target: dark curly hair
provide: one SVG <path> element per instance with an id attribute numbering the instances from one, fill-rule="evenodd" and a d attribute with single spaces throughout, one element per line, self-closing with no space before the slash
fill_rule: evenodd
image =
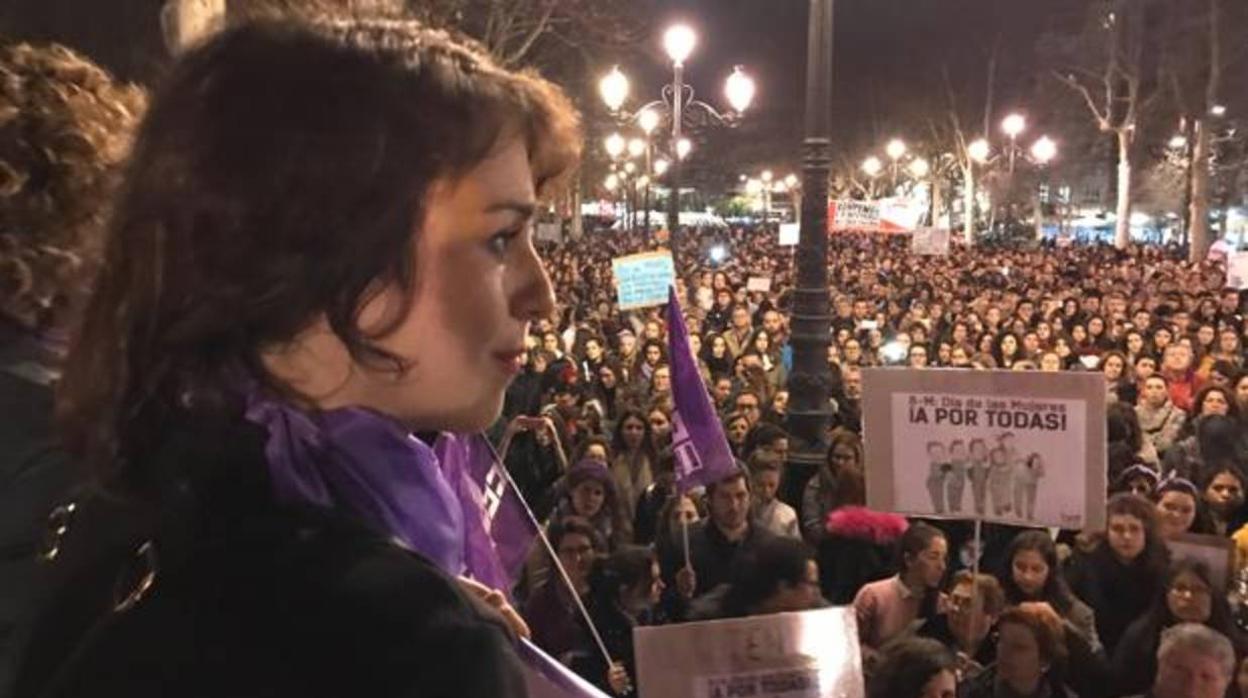
<path id="1" fill-rule="evenodd" d="M 256 23 L 228 31 L 188 52 L 163 83 L 142 126 L 110 231 L 105 265 L 67 364 L 58 406 L 69 449 L 90 463 L 101 482 L 126 490 L 141 489 L 146 476 L 132 461 L 151 450 L 164 428 L 190 415 L 232 415 L 242 412 L 236 386 L 249 380 L 289 397 L 294 391 L 270 378 L 258 358 L 263 347 L 289 340 L 320 316 L 357 362 L 402 373 L 408 362 L 376 345 L 408 314 L 404 306 L 386 326 L 367 333 L 358 326 L 358 311 L 381 290 L 394 287 L 410 303 L 416 280 L 412 248 L 432 185 L 462 176 L 495 151 L 502 139 L 516 137 L 527 146 L 537 190 L 571 169 L 580 154 L 579 115 L 559 88 L 533 74 L 507 71 L 485 56 L 417 23 L 395 21 L 357 21 L 315 27 Z"/>

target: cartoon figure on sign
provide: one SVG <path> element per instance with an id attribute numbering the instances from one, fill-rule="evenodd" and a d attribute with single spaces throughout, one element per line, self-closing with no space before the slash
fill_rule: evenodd
<path id="1" fill-rule="evenodd" d="M 986 442 L 982 439 L 973 439 L 970 443 L 970 456 L 969 475 L 974 503 L 975 514 L 982 517 L 986 513 L 990 464 L 989 454 Z"/>
<path id="2" fill-rule="evenodd" d="M 989 493 L 992 501 L 993 514 L 998 517 L 1004 516 L 1011 511 L 1011 504 L 1010 500 L 1013 475 L 1013 467 L 1009 460 L 1008 452 L 1005 448 L 998 447 L 990 453 L 990 468 L 988 482 Z"/>
<path id="3" fill-rule="evenodd" d="M 956 514 L 961 513 L 964 493 L 968 472 L 968 453 L 965 441 L 959 439 L 953 441 L 950 445 L 950 469 L 946 483 L 949 512 Z"/>
<path id="4" fill-rule="evenodd" d="M 926 487 L 932 502 L 933 509 L 936 514 L 944 514 L 946 509 L 945 500 L 946 482 L 952 469 L 951 464 L 947 461 L 945 446 L 939 442 L 934 441 L 927 443 L 927 452 L 929 459 L 929 472 L 926 482 Z"/>
<path id="5" fill-rule="evenodd" d="M 1029 520 L 1034 520 L 1036 499 L 1039 480 L 1044 477 L 1045 471 L 1042 455 L 1036 453 L 1031 453 L 1016 471 L 1014 481 L 1014 506 L 1016 516 Z"/>

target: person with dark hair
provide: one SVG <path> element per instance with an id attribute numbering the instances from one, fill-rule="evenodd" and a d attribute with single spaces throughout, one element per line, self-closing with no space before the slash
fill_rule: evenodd
<path id="1" fill-rule="evenodd" d="M 816 545 L 826 536 L 828 517 L 831 513 L 845 506 L 860 506 L 865 504 L 865 490 L 862 441 L 858 435 L 846 429 L 834 429 L 830 436 L 827 457 L 815 475 L 809 479 L 804 487 L 801 511 L 803 533 L 806 540 Z"/>
<path id="2" fill-rule="evenodd" d="M 499 417 L 507 385 L 519 369 L 530 324 L 554 312 L 553 288 L 535 251 L 528 222 L 546 185 L 575 166 L 581 142 L 577 112 L 559 89 L 532 74 L 513 73 L 444 34 L 406 22 L 357 20 L 315 26 L 254 24 L 231 30 L 191 49 L 164 79 L 143 122 L 112 219 L 103 267 L 67 358 L 57 403 L 67 448 L 93 471 L 98 486 L 148 516 L 144 532 L 114 547 L 98 545 L 117 520 L 89 515 L 92 500 L 80 502 L 59 546 L 70 583 L 40 621 L 18 694 L 105 695 L 238 694 L 238 686 L 269 695 L 375 695 L 417 691 L 428 696 L 509 696 L 524 692 L 508 632 L 520 631 L 501 592 L 456 578 L 466 572 L 466 503 L 457 497 L 432 448 L 413 434 L 480 431 Z M 90 566 L 72 570 L 72 547 L 87 551 Z M 470 655 L 474 671 L 459 670 Z"/>
<path id="3" fill-rule="evenodd" d="M 1241 468 L 1248 464 L 1248 452 L 1245 448 L 1244 436 L 1241 432 L 1242 426 L 1238 419 L 1222 414 L 1207 414 L 1195 418 L 1192 435 L 1178 442 L 1165 456 L 1164 465 L 1166 473 L 1172 472 L 1197 482 L 1205 478 L 1209 469 L 1220 465 L 1231 464 Z"/>
<path id="4" fill-rule="evenodd" d="M 1147 498 L 1152 498 L 1161 480 L 1160 474 L 1154 469 L 1142 463 L 1133 463 L 1119 474 L 1118 478 L 1110 481 L 1109 494 L 1128 493 Z"/>
<path id="5" fill-rule="evenodd" d="M 785 464 L 773 451 L 761 449 L 754 452 L 748 460 L 748 465 L 752 482 L 751 487 L 752 496 L 751 515 L 754 523 L 774 535 L 801 539 L 800 528 L 796 511 L 777 497 L 782 479 L 781 471 Z"/>
<path id="6" fill-rule="evenodd" d="M 803 542 L 793 538 L 773 537 L 761 542 L 737 556 L 733 562 L 730 580 L 694 602 L 691 618 L 699 620 L 741 617 L 808 610 L 820 607 L 823 603 L 820 593 L 818 566 L 814 551 Z"/>
<path id="7" fill-rule="evenodd" d="M 955 698 L 957 682 L 955 656 L 940 642 L 928 638 L 908 637 L 891 642 L 882 652 L 878 664 L 868 677 L 867 698 Z"/>
<path id="8" fill-rule="evenodd" d="M 787 459 L 789 443 L 789 435 L 782 427 L 766 422 L 760 421 L 747 432 L 742 449 L 742 459 L 747 461 L 758 450 L 768 451 L 783 462 Z"/>
<path id="9" fill-rule="evenodd" d="M 654 480 L 654 471 L 658 458 L 650 423 L 644 413 L 630 408 L 621 412 L 613 433 L 612 448 L 615 455 L 611 467 L 624 516 L 630 521 L 634 519 L 638 498 Z"/>
<path id="10" fill-rule="evenodd" d="M 13 680 L 29 610 L 39 605 L 48 588 L 41 576 L 44 532 L 57 524 L 47 519 L 57 509 L 56 519 L 64 518 L 68 510 L 58 508 L 79 484 L 80 475 L 56 440 L 53 412 L 54 387 L 61 370 L 69 331 L 82 309 L 99 266 L 104 224 L 134 130 L 146 104 L 146 94 L 138 87 L 122 84 L 91 61 L 63 45 L 19 43 L 0 39 L 0 214 L 0 513 L 0 684 L 0 695 L 7 695 Z"/>
<path id="11" fill-rule="evenodd" d="M 1203 499 L 1196 485 L 1182 477 L 1171 477 L 1161 483 L 1151 497 L 1156 504 L 1159 534 L 1166 541 L 1174 540 L 1188 533 L 1209 533 L 1213 531 L 1213 525 L 1208 514 L 1205 510 Z"/>
<path id="12" fill-rule="evenodd" d="M 1168 564 L 1168 552 L 1157 528 L 1155 507 L 1149 500 L 1130 494 L 1116 494 L 1109 499 L 1106 512 L 1107 520 L 1104 538 L 1089 552 L 1077 551 L 1065 568 L 1066 579 L 1072 592 L 1095 612 L 1096 631 L 1108 655 L 1112 653 L 1128 625 L 1148 608 L 1157 594 L 1162 576 Z"/>
<path id="13" fill-rule="evenodd" d="M 556 487 L 557 499 L 552 519 L 557 521 L 569 517 L 579 517 L 590 522 L 610 548 L 630 542 L 632 538 L 631 522 L 626 519 L 620 505 L 613 478 L 605 465 L 595 460 L 583 460 L 571 467 Z"/>
<path id="14" fill-rule="evenodd" d="M 636 670 L 634 654 L 633 631 L 636 626 L 657 624 L 655 613 L 664 587 L 658 562 L 651 548 L 626 544 L 610 555 L 597 560 L 590 575 L 588 596 L 586 602 L 587 610 L 616 666 L 609 668 L 597 647 L 590 647 L 590 652 L 581 655 L 573 663 L 573 670 L 600 688 L 618 695 L 626 695 L 636 683 Z"/>
<path id="15" fill-rule="evenodd" d="M 899 571 L 895 576 L 868 584 L 860 589 L 852 602 L 857 618 L 860 639 L 865 649 L 878 650 L 887 642 L 907 630 L 917 620 L 924 620 L 934 615 L 947 564 L 948 544 L 944 533 L 930 525 L 920 522 L 910 526 L 900 538 L 897 548 Z"/>
<path id="16" fill-rule="evenodd" d="M 1051 606 L 1073 630 L 1081 636 L 1095 652 L 1101 649 L 1096 627 L 1094 611 L 1072 594 L 1060 570 L 1057 548 L 1046 530 L 1027 530 L 1015 536 L 1007 548 L 1005 557 L 1006 565 L 999 575 L 1006 599 L 1012 606 L 1028 602 L 1043 602 Z"/>
<path id="17" fill-rule="evenodd" d="M 1107 421 L 1107 451 L 1108 481 L 1115 482 L 1125 469 L 1136 463 L 1143 463 L 1156 469 L 1160 463 L 1160 458 L 1152 442 L 1144 437 L 1136 409 L 1133 405 L 1122 402 L 1115 402 L 1107 405 L 1106 415 Z"/>
<path id="18" fill-rule="evenodd" d="M 959 698 L 1073 698 L 1074 694 L 1063 682 L 1068 653 L 1065 631 L 1061 620 L 1052 608 L 1043 603 L 1025 603 L 1003 612 L 998 620 L 997 662 L 979 675 L 959 687 Z"/>
<path id="19" fill-rule="evenodd" d="M 1248 515 L 1245 509 L 1245 477 L 1240 469 L 1234 465 L 1226 464 L 1221 466 L 1207 469 L 1199 483 L 1211 530 L 1215 535 L 1224 536 L 1232 535 L 1245 525 Z"/>
<path id="20" fill-rule="evenodd" d="M 1181 623 L 1196 623 L 1204 625 L 1227 637 L 1240 655 L 1248 648 L 1232 619 L 1226 595 L 1213 581 L 1209 568 L 1202 561 L 1182 560 L 1173 564 L 1168 571 L 1161 589 L 1150 610 L 1128 627 L 1113 655 L 1111 664 L 1114 680 L 1114 695 L 1130 695 L 1146 691 L 1157 671 L 1156 659 L 1162 633 L 1168 628 Z"/>
<path id="21" fill-rule="evenodd" d="M 674 549 L 664 563 L 665 571 L 675 571 L 673 575 L 678 592 L 687 601 L 706 593 L 729 580 L 733 563 L 742 553 L 774 537 L 770 533 L 754 524 L 749 517 L 751 499 L 748 472 L 742 463 L 737 462 L 733 473 L 708 485 L 706 491 L 709 514 L 707 519 L 689 527 L 689 565 L 684 558 L 684 550 Z"/>
<path id="22" fill-rule="evenodd" d="M 572 590 L 583 599 L 590 591 L 590 574 L 597 559 L 606 554 L 606 543 L 592 523 L 580 517 L 569 516 L 554 522 L 549 526 L 548 535 L 551 546 L 568 576 L 567 582 L 558 571 L 553 569 L 554 561 L 547 556 L 547 564 L 552 566 L 552 570 L 534 591 L 523 608 L 523 615 L 531 630 L 533 642 L 557 659 L 567 664 L 575 657 L 581 657 L 596 650 L 587 629 L 583 625 Z"/>

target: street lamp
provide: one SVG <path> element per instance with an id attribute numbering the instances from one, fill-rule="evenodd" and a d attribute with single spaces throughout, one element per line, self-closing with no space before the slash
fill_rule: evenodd
<path id="1" fill-rule="evenodd" d="M 908 169 L 911 176 L 918 180 L 922 180 L 926 178 L 930 171 L 930 164 L 925 158 L 916 158 L 909 163 Z"/>
<path id="2" fill-rule="evenodd" d="M 665 50 L 675 65 L 682 65 L 691 53 L 696 45 L 697 37 L 694 31 L 686 25 L 678 24 L 670 27 L 666 30 L 663 40 Z"/>
<path id="3" fill-rule="evenodd" d="M 725 85 L 725 95 L 730 106 L 738 113 L 746 111 L 752 102 L 756 92 L 756 86 L 754 80 L 744 73 L 742 66 L 734 66 L 733 72 L 728 78 Z"/>
<path id="4" fill-rule="evenodd" d="M 1043 136 L 1034 142 L 1031 148 L 1031 154 L 1036 163 L 1042 166 L 1047 164 L 1057 155 L 1057 147 L 1055 142 L 1047 136 Z"/>
<path id="5" fill-rule="evenodd" d="M 678 24 L 668 28 L 663 35 L 663 46 L 672 63 L 673 80 L 661 90 L 660 98 L 642 106 L 634 116 L 623 111 L 628 93 L 628 80 L 616 67 L 599 81 L 600 96 L 613 115 L 621 122 L 634 121 L 648 137 L 656 131 L 662 121 L 661 111 L 666 109 L 672 123 L 668 152 L 673 158 L 669 163 L 669 183 L 672 194 L 668 203 L 668 224 L 674 233 L 678 225 L 681 162 L 691 151 L 692 143 L 682 135 L 688 118 L 690 127 L 713 125 L 735 126 L 742 114 L 752 104 L 756 91 L 756 82 L 737 65 L 724 83 L 724 93 L 730 107 L 729 111 L 721 112 L 704 102 L 696 99 L 694 91 L 683 79 L 684 64 L 697 45 L 698 37 L 688 25 Z"/>
<path id="6" fill-rule="evenodd" d="M 667 172 L 670 166 L 670 162 L 665 159 L 658 159 L 653 164 L 653 171 L 655 175 L 661 177 Z"/>
<path id="7" fill-rule="evenodd" d="M 626 147 L 626 143 L 624 137 L 618 133 L 611 133 L 604 141 L 604 146 L 606 151 L 610 158 L 614 160 L 620 158 Z"/>
<path id="8" fill-rule="evenodd" d="M 967 153 L 970 159 L 976 163 L 983 164 L 989 160 L 991 152 L 991 148 L 986 139 L 981 138 L 974 141 L 967 146 Z"/>
<path id="9" fill-rule="evenodd" d="M 800 183 L 800 179 L 794 174 L 790 174 L 785 177 L 784 182 L 789 190 L 793 190 L 797 188 Z"/>
<path id="10" fill-rule="evenodd" d="M 617 65 L 605 76 L 599 81 L 599 91 L 604 104 L 613 112 L 618 111 L 623 105 L 627 98 L 629 91 L 629 82 L 626 76 L 622 73 Z"/>
<path id="11" fill-rule="evenodd" d="M 877 156 L 869 156 L 864 161 L 861 167 L 863 172 L 872 178 L 876 177 L 882 172 L 883 166 L 882 162 Z"/>
<path id="12" fill-rule="evenodd" d="M 896 187 L 898 173 L 899 161 L 907 153 L 907 146 L 902 140 L 894 138 L 888 142 L 885 148 L 886 154 L 892 162 L 892 186 Z"/>
<path id="13" fill-rule="evenodd" d="M 676 151 L 677 159 L 683 161 L 692 150 L 692 142 L 687 138 L 681 137 L 676 142 Z"/>
<path id="14" fill-rule="evenodd" d="M 1001 126 L 1003 131 L 1010 140 L 1009 167 L 1011 175 L 1015 169 L 1015 159 L 1017 148 L 1016 144 L 1018 136 L 1026 129 L 1026 120 L 1023 115 L 1016 113 L 1012 113 L 1004 118 Z"/>
<path id="15" fill-rule="evenodd" d="M 642 139 L 638 138 L 634 138 L 628 141 L 627 148 L 630 157 L 637 158 L 645 154 L 646 150 L 646 142 Z"/>

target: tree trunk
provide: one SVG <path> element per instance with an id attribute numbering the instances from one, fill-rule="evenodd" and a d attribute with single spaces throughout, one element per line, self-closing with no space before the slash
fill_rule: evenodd
<path id="1" fill-rule="evenodd" d="M 570 237 L 574 240 L 580 240 L 584 231 L 584 226 L 582 212 L 583 197 L 582 178 L 579 172 L 571 184 L 571 222 L 569 231 Z"/>
<path id="2" fill-rule="evenodd" d="M 943 191 L 942 184 L 939 178 L 934 177 L 930 181 L 929 185 L 930 189 L 930 204 L 931 208 L 930 215 L 930 225 L 933 227 L 939 227 L 938 223 L 943 205 Z"/>
<path id="3" fill-rule="evenodd" d="M 1190 203 L 1188 213 L 1189 218 L 1188 225 L 1190 243 L 1189 252 L 1189 261 L 1199 261 L 1205 258 L 1214 240 L 1209 223 L 1210 185 L 1209 157 L 1210 153 L 1210 129 L 1204 120 L 1195 120 L 1193 127 L 1195 139 L 1190 162 Z"/>
<path id="4" fill-rule="evenodd" d="M 964 239 L 966 244 L 969 248 L 974 245 L 975 233 L 975 195 L 974 172 L 973 164 L 969 164 L 963 167 L 964 181 Z"/>
<path id="5" fill-rule="evenodd" d="M 1130 233 L 1130 220 L 1132 204 L 1132 188 L 1131 184 L 1132 168 L 1130 157 L 1130 132 L 1122 128 L 1117 134 L 1118 149 L 1116 221 L 1114 244 L 1119 249 L 1124 249 L 1129 246 L 1131 238 Z"/>

